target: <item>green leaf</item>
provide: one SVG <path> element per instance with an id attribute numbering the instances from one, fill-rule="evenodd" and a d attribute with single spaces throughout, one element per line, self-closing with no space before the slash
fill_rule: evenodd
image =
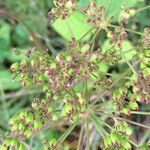
<path id="1" fill-rule="evenodd" d="M 19 24 L 18 23 L 15 27 L 15 32 L 13 36 L 13 40 L 15 41 L 18 46 L 22 46 L 27 43 L 28 39 L 28 35 L 29 36 L 27 31 L 26 30 L 23 25 Z"/>
<path id="2" fill-rule="evenodd" d="M 137 109 L 138 108 L 138 104 L 135 102 L 130 102 L 129 105 L 129 107 L 133 110 Z"/>
<path id="3" fill-rule="evenodd" d="M 123 0 L 97 0 L 97 4 L 98 6 L 102 4 L 104 4 L 105 8 L 108 10 L 108 14 L 109 16 L 113 15 L 114 16 L 113 20 L 116 21 L 118 18 L 121 11 L 122 11 L 121 7 L 122 3 L 125 7 L 135 6 L 137 4 L 137 0 L 127 0 L 129 1 L 125 0 L 127 1 Z M 82 6 L 89 5 L 87 4 L 91 1 L 89 0 L 81 0 L 78 2 L 78 6 L 80 7 L 84 7 Z M 109 10 L 108 8 L 109 6 Z"/>
<path id="4" fill-rule="evenodd" d="M 2 62 L 4 58 L 5 58 L 4 53 L 8 48 L 9 50 L 10 42 L 10 26 L 6 23 L 2 21 L 0 21 L 0 62 Z"/>
<path id="5" fill-rule="evenodd" d="M 25 59 L 24 49 L 20 49 L 19 47 L 20 53 L 21 51 L 20 55 L 14 56 L 12 53 L 12 49 L 10 49 L 10 50 L 5 52 L 5 57 L 11 61 L 13 62 L 20 61 L 24 59 Z"/>
<path id="6" fill-rule="evenodd" d="M 118 18 L 121 11 L 122 11 L 121 7 L 122 3 L 125 7 L 135 6 L 137 4 L 137 0 L 127 0 L 129 1 L 125 0 L 127 1 L 124 0 L 98 0 L 97 3 L 97 5 L 103 4 L 101 3 L 104 1 L 104 5 L 106 9 L 107 8 L 109 11 L 108 10 L 108 14 L 109 16 L 113 15 L 114 16 L 113 20 L 116 21 Z M 108 8 L 109 6 L 109 9 Z"/>
<path id="7" fill-rule="evenodd" d="M 64 20 L 59 20 L 61 19 L 56 20 L 52 25 L 53 28 L 63 37 L 67 40 L 69 40 L 72 36 L 72 32 L 76 40 L 79 40 L 85 33 L 89 31 L 92 27 L 90 24 L 85 23 L 86 16 L 81 13 L 77 12 L 75 12 L 72 14 Z"/>
<path id="8" fill-rule="evenodd" d="M 15 80 L 14 83 L 11 78 L 11 73 L 9 71 L 5 70 L 1 71 L 0 72 L 0 88 L 4 89 L 2 90 L 11 89 L 15 89 L 19 88 L 19 82 L 18 84 Z"/>

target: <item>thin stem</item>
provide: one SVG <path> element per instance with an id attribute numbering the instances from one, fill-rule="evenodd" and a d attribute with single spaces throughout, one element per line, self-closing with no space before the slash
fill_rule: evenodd
<path id="1" fill-rule="evenodd" d="M 70 126 L 62 135 L 58 140 L 58 142 L 61 142 L 61 144 L 72 131 L 78 123 L 78 121 L 77 121 L 75 122 L 71 125 Z"/>
<path id="2" fill-rule="evenodd" d="M 80 150 L 80 147 L 83 134 L 84 128 L 84 126 L 82 125 L 79 137 L 78 143 L 77 150 Z"/>
<path id="3" fill-rule="evenodd" d="M 129 67 L 133 73 L 134 74 L 136 75 L 137 74 L 136 71 L 131 64 L 122 51 L 121 49 L 121 54 L 123 58 L 128 65 Z"/>
<path id="4" fill-rule="evenodd" d="M 34 89 L 36 90 L 32 89 L 34 90 L 30 89 L 27 90 L 23 89 L 15 93 L 6 94 L 2 96 L 0 96 L 0 99 L 4 98 L 5 99 L 15 98 L 28 95 L 37 94 L 38 93 L 39 94 L 43 93 L 43 90 L 39 89 Z"/>
<path id="5" fill-rule="evenodd" d="M 138 12 L 140 12 L 149 8 L 150 8 L 150 5 L 146 6 L 142 8 L 136 10 L 136 14 Z"/>
<path id="6" fill-rule="evenodd" d="M 112 127 L 101 119 L 102 118 L 99 118 L 95 115 L 92 116 L 94 117 L 100 122 L 106 126 L 110 129 L 112 129 Z"/>
<path id="7" fill-rule="evenodd" d="M 96 118 L 92 115 L 90 115 L 91 120 L 92 120 L 95 125 L 96 128 L 101 135 L 103 139 L 105 133 L 106 136 L 108 134 L 106 130 L 101 126 Z"/>
<path id="8" fill-rule="evenodd" d="M 145 125 L 132 121 L 128 119 L 119 117 L 115 117 L 116 119 L 123 120 L 127 122 L 144 128 L 150 129 L 150 126 Z"/>
<path id="9" fill-rule="evenodd" d="M 86 137 L 86 150 L 90 150 L 90 146 L 89 137 L 90 137 L 89 126 L 88 127 L 89 123 L 88 125 L 88 120 L 85 121 L 85 125 Z"/>
<path id="10" fill-rule="evenodd" d="M 114 87 L 115 84 L 127 74 L 130 70 L 129 68 L 121 75 L 120 76 L 110 87 L 110 88 Z M 138 62 L 133 65 L 135 66 L 141 61 L 138 61 Z"/>
<path id="11" fill-rule="evenodd" d="M 9 114 L 7 109 L 6 98 L 5 100 L 5 95 L 4 91 L 2 87 L 2 83 L 0 81 L 0 87 L 1 99 L 0 100 L 2 103 L 3 110 L 2 110 L 4 114 L 3 114 L 5 117 L 5 122 L 6 124 L 9 118 Z"/>
<path id="12" fill-rule="evenodd" d="M 129 139 L 128 140 L 129 142 L 137 148 L 140 146 L 138 144 L 134 142 Z"/>
<path id="13" fill-rule="evenodd" d="M 141 140 L 139 145 L 142 146 L 150 136 L 150 129 L 147 131 L 146 132 L 142 139 Z"/>
<path id="14" fill-rule="evenodd" d="M 94 39 L 91 49 L 91 53 L 94 49 L 95 43 L 96 38 L 101 30 L 101 28 L 99 28 L 95 34 L 93 38 L 93 41 Z"/>
<path id="15" fill-rule="evenodd" d="M 129 113 L 133 114 L 144 115 L 150 115 L 150 112 L 146 112 L 136 111 L 132 111 Z"/>
<path id="16" fill-rule="evenodd" d="M 144 34 L 140 32 L 126 28 L 125 29 L 124 27 L 125 31 L 137 34 L 137 35 L 144 36 Z M 110 24 L 108 26 L 113 28 L 117 28 L 119 26 Z"/>

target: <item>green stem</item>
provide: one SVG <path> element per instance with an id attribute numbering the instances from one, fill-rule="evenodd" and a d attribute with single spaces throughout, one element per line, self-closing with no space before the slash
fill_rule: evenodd
<path id="1" fill-rule="evenodd" d="M 147 131 L 146 132 L 142 139 L 141 140 L 139 145 L 142 146 L 150 136 L 150 129 Z"/>
<path id="2" fill-rule="evenodd" d="M 98 121 L 105 125 L 106 126 L 110 129 L 112 129 L 112 127 L 101 119 L 102 118 L 99 118 L 95 115 L 92 116 L 95 117 L 97 120 Z"/>
<path id="3" fill-rule="evenodd" d="M 95 44 L 95 42 L 96 38 L 101 30 L 101 28 L 97 29 L 97 31 L 94 36 L 93 39 L 94 40 L 91 48 L 91 52 L 93 52 Z"/>
<path id="4" fill-rule="evenodd" d="M 80 150 L 80 148 L 82 137 L 84 129 L 84 126 L 82 125 L 79 137 L 78 143 L 77 150 Z"/>
<path id="5" fill-rule="evenodd" d="M 131 144 L 137 148 L 140 146 L 136 143 L 128 139 L 128 140 Z"/>
<path id="6" fill-rule="evenodd" d="M 0 101 L 2 102 L 2 108 L 4 108 L 0 111 L 3 111 L 3 115 L 5 116 L 5 122 L 6 124 L 9 118 L 9 113 L 7 107 L 5 96 L 5 95 L 4 91 L 2 87 L 2 83 L 0 81 L 0 89 L 1 97 Z"/>
<path id="7" fill-rule="evenodd" d="M 132 111 L 129 113 L 133 114 L 144 115 L 150 115 L 150 112 L 146 112 L 136 111 Z"/>
<path id="8" fill-rule="evenodd" d="M 58 140 L 58 141 L 62 143 L 72 131 L 78 123 L 78 121 L 75 122 L 71 125 L 70 126 L 62 135 Z"/>
<path id="9" fill-rule="evenodd" d="M 143 36 L 144 34 L 140 32 L 126 28 L 125 27 L 125 31 L 137 34 L 138 35 Z M 117 28 L 119 26 L 110 24 L 108 26 L 113 28 Z"/>
<path id="10" fill-rule="evenodd" d="M 85 121 L 85 125 L 86 137 L 86 150 L 90 150 L 90 146 L 89 137 L 90 137 L 89 126 L 88 127 L 89 123 L 88 125 L 88 120 Z"/>
<path id="11" fill-rule="evenodd" d="M 146 6 L 142 8 L 136 10 L 136 14 L 138 12 L 140 12 L 149 8 L 150 8 L 150 5 Z"/>
<path id="12" fill-rule="evenodd" d="M 123 120 L 127 122 L 144 128 L 150 129 L 150 126 L 145 125 L 132 121 L 125 118 L 117 117 L 115 117 L 116 119 Z"/>
<path id="13" fill-rule="evenodd" d="M 117 78 L 116 81 L 115 80 L 109 88 L 110 89 L 115 86 L 118 81 L 120 81 L 120 79 L 121 79 L 130 71 L 129 67 L 122 75 L 119 75 L 121 76 Z M 133 65 L 135 66 L 141 61 L 137 62 L 136 64 Z"/>
<path id="14" fill-rule="evenodd" d="M 101 134 L 102 138 L 104 138 L 104 134 L 107 135 L 108 135 L 107 131 L 101 126 L 96 118 L 92 115 L 90 115 L 90 117 L 94 124 L 99 133 Z"/>
<path id="15" fill-rule="evenodd" d="M 131 64 L 122 51 L 121 49 L 121 54 L 123 58 L 126 62 L 133 73 L 135 76 L 137 74 L 136 71 Z"/>

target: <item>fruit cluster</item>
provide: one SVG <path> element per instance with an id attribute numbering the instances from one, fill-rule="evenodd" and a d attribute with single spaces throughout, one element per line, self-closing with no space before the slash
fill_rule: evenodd
<path id="1" fill-rule="evenodd" d="M 104 144 L 106 149 L 131 149 L 131 143 L 129 141 L 129 136 L 131 136 L 132 132 L 132 130 L 127 123 L 123 121 L 118 121 L 120 122 L 116 122 L 113 129 L 110 134 L 106 135 L 104 139 Z"/>
<path id="2" fill-rule="evenodd" d="M 48 15 L 52 18 L 53 17 L 56 19 L 64 19 L 72 13 L 76 8 L 76 0 L 54 0 L 53 2 L 55 7 L 56 8 L 54 8 L 50 11 Z"/>
<path id="3" fill-rule="evenodd" d="M 101 5 L 97 7 L 96 2 L 92 1 L 91 2 L 88 6 L 83 7 L 83 8 L 82 10 L 87 14 L 88 18 L 87 17 L 86 22 L 92 24 L 94 26 L 98 27 L 103 23 L 101 22 L 105 22 L 104 19 L 105 15 L 104 14 L 104 7 L 105 6 Z"/>
<path id="4" fill-rule="evenodd" d="M 123 9 L 119 17 L 119 21 L 121 22 L 125 22 L 123 23 L 127 24 L 129 19 L 130 19 L 135 15 L 136 11 L 134 6 L 129 7 L 131 8 L 124 8 L 123 6 Z"/>
<path id="5" fill-rule="evenodd" d="M 116 28 L 114 29 L 116 30 L 108 32 L 107 36 L 110 40 L 109 41 L 110 45 L 115 46 L 115 48 L 120 49 L 121 47 L 121 45 L 124 39 L 125 41 L 127 39 L 128 35 L 127 33 L 123 27 L 118 27 Z"/>
<path id="6" fill-rule="evenodd" d="M 144 31 L 144 35 L 141 41 L 142 45 L 144 49 L 149 49 L 150 47 L 150 28 L 145 28 Z"/>

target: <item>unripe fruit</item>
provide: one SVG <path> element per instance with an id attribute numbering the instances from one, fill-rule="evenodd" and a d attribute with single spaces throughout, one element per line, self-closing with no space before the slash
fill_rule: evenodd
<path id="1" fill-rule="evenodd" d="M 19 124 L 16 122 L 15 122 L 12 127 L 11 130 L 13 131 L 17 131 L 19 127 Z"/>
<path id="2" fill-rule="evenodd" d="M 26 150 L 25 146 L 22 144 L 20 144 L 18 150 Z"/>
<path id="3" fill-rule="evenodd" d="M 61 114 L 62 117 L 66 117 L 67 115 L 66 110 L 64 109 L 62 109 Z"/>
<path id="4" fill-rule="evenodd" d="M 21 122 L 20 124 L 19 122 L 19 126 L 18 129 L 22 131 L 23 130 L 24 130 L 26 126 L 25 122 Z"/>
<path id="5" fill-rule="evenodd" d="M 92 54 L 91 59 L 89 60 L 93 61 L 97 61 L 95 60 L 99 57 L 95 54 Z"/>
<path id="6" fill-rule="evenodd" d="M 24 132 L 24 136 L 25 138 L 29 138 L 32 134 L 31 130 L 29 128 L 25 130 L 27 131 Z"/>
<path id="7" fill-rule="evenodd" d="M 17 71 L 19 68 L 19 63 L 17 62 L 13 64 L 12 64 L 10 68 L 11 71 Z"/>
<path id="8" fill-rule="evenodd" d="M 31 66 L 34 68 L 36 65 L 35 60 L 31 60 Z"/>
<path id="9" fill-rule="evenodd" d="M 57 142 L 58 141 L 54 138 L 52 139 L 51 139 L 49 143 L 50 145 L 50 147 L 52 147 L 56 146 Z"/>
<path id="10" fill-rule="evenodd" d="M 20 64 L 22 68 L 26 68 L 27 66 L 27 61 L 25 60 L 21 60 Z"/>
<path id="11" fill-rule="evenodd" d="M 131 148 L 131 144 L 127 141 L 125 139 L 122 143 L 123 147 L 128 150 L 132 149 Z"/>
<path id="12" fill-rule="evenodd" d="M 132 110 L 134 110 L 138 109 L 138 104 L 135 102 L 131 102 L 130 101 L 129 106 Z"/>
<path id="13" fill-rule="evenodd" d="M 118 108 L 117 104 L 113 103 L 112 106 L 112 107 L 114 110 L 118 110 Z"/>
<path id="14" fill-rule="evenodd" d="M 28 112 L 26 118 L 26 122 L 28 125 L 32 123 L 33 121 L 33 114 L 30 112 Z"/>
<path id="15" fill-rule="evenodd" d="M 112 132 L 111 135 L 111 140 L 113 144 L 115 144 L 119 141 L 120 137 L 116 132 Z"/>
<path id="16" fill-rule="evenodd" d="M 124 114 L 129 115 L 130 114 L 130 110 L 127 108 L 123 108 L 122 111 Z"/>
<path id="17" fill-rule="evenodd" d="M 59 118 L 57 114 L 53 114 L 52 117 L 52 121 L 57 121 Z"/>
<path id="18" fill-rule="evenodd" d="M 127 127 L 125 131 L 128 136 L 130 136 L 132 134 L 132 130 L 131 127 Z"/>
<path id="19" fill-rule="evenodd" d="M 66 59 L 68 63 L 69 62 L 73 61 L 73 57 L 72 57 L 68 55 L 67 57 L 66 55 Z"/>
<path id="20" fill-rule="evenodd" d="M 27 111 L 24 111 L 20 113 L 19 117 L 24 120 L 27 116 Z"/>
<path id="21" fill-rule="evenodd" d="M 5 147 L 10 146 L 12 139 L 13 138 L 8 138 L 4 141 L 3 145 L 5 145 Z"/>
<path id="22" fill-rule="evenodd" d="M 134 16 L 136 12 L 134 7 L 130 7 L 129 12 L 130 15 L 133 16 Z"/>
<path id="23" fill-rule="evenodd" d="M 87 99 L 85 98 L 79 98 L 79 103 L 82 105 L 86 103 L 87 101 Z"/>
<path id="24" fill-rule="evenodd" d="M 56 69 L 56 63 L 51 63 L 50 68 L 52 69 Z"/>
<path id="25" fill-rule="evenodd" d="M 117 90 L 116 90 L 113 95 L 113 99 L 116 100 L 116 98 L 119 99 L 121 98 L 121 95 L 119 91 Z"/>
<path id="26" fill-rule="evenodd" d="M 111 139 L 110 135 L 107 135 L 104 139 L 104 144 L 106 148 L 110 146 L 112 142 Z"/>
<path id="27" fill-rule="evenodd" d="M 18 144 L 19 144 L 18 139 L 14 138 L 12 138 L 10 145 L 12 146 L 10 147 L 17 148 Z"/>
<path id="28" fill-rule="evenodd" d="M 74 6 L 73 5 L 72 1 L 68 1 L 67 3 L 66 1 L 65 7 L 69 9 L 70 9 Z"/>
<path id="29" fill-rule="evenodd" d="M 40 129 L 43 123 L 43 120 L 35 120 L 34 123 L 34 128 L 36 131 Z"/>
<path id="30" fill-rule="evenodd" d="M 107 35 L 108 38 L 112 38 L 114 33 L 112 32 L 108 32 Z"/>
<path id="31" fill-rule="evenodd" d="M 46 93 L 46 98 L 49 98 L 53 95 L 49 92 Z"/>
<path id="32" fill-rule="evenodd" d="M 47 112 L 50 114 L 53 112 L 53 108 L 50 106 L 49 105 Z"/>
<path id="33" fill-rule="evenodd" d="M 59 100 L 60 96 L 57 94 L 56 93 L 53 97 L 53 98 L 55 101 Z"/>
<path id="34" fill-rule="evenodd" d="M 72 110 L 72 105 L 70 104 L 65 104 L 64 108 L 65 108 L 66 113 L 70 113 Z"/>

